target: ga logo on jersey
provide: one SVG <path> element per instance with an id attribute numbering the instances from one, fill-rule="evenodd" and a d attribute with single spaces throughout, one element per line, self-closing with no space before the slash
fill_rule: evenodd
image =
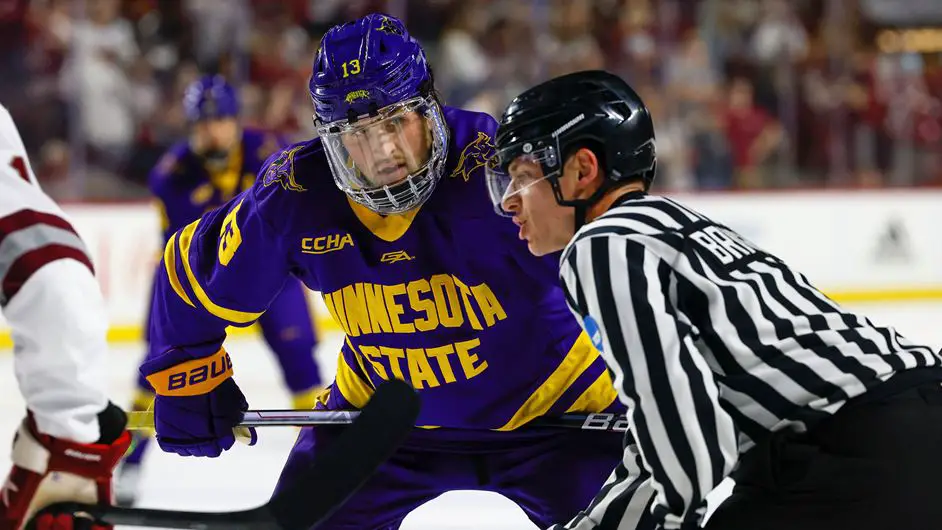
<path id="1" fill-rule="evenodd" d="M 294 158 L 298 151 L 304 148 L 304 144 L 281 152 L 275 160 L 271 162 L 263 177 L 263 185 L 267 187 L 276 183 L 280 184 L 285 190 L 300 192 L 306 191 L 307 189 L 297 183 L 294 172 Z"/>
<path id="2" fill-rule="evenodd" d="M 453 178 L 461 176 L 466 182 L 470 180 L 472 172 L 479 168 L 484 167 L 495 152 L 495 147 L 489 136 L 485 133 L 479 131 L 476 139 L 465 147 L 461 153 L 455 169 L 450 176 Z"/>
<path id="3" fill-rule="evenodd" d="M 603 351 L 602 336 L 600 327 L 594 318 L 588 315 L 584 319 L 583 326 L 586 333 L 595 348 L 601 352 Z"/>
<path id="4" fill-rule="evenodd" d="M 399 250 L 401 251 L 395 251 L 384 253 L 381 258 L 381 263 L 395 263 L 401 261 L 406 261 L 414 259 L 412 256 L 408 255 L 406 251 Z"/>

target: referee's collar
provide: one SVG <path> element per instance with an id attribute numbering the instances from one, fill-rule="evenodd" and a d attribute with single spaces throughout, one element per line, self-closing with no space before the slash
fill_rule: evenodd
<path id="1" fill-rule="evenodd" d="M 644 191 L 640 190 L 635 190 L 627 193 L 619 197 L 613 202 L 609 208 L 610 210 L 621 205 L 630 200 L 634 200 L 642 198 L 648 194 Z"/>

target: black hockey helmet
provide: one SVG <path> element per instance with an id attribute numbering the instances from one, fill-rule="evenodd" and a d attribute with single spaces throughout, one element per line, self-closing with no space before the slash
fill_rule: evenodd
<path id="1" fill-rule="evenodd" d="M 639 96 L 623 79 L 607 71 L 595 70 L 577 72 L 555 78 L 527 90 L 512 100 L 501 117 L 495 140 L 496 153 L 488 163 L 488 185 L 496 210 L 505 215 L 501 203 L 510 181 L 507 167 L 519 157 L 525 156 L 540 164 L 560 204 L 582 209 L 598 200 L 606 190 L 627 180 L 640 179 L 648 189 L 655 178 L 656 166 L 655 139 L 653 123 L 649 112 Z M 597 156 L 607 181 L 593 197 L 583 200 L 563 200 L 558 181 L 565 160 L 576 148 L 590 147 Z"/>

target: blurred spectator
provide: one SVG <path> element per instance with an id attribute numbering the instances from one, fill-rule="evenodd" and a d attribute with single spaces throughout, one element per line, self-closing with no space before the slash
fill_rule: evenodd
<path id="1" fill-rule="evenodd" d="M 249 8 L 248 0 L 182 0 L 185 7 L 185 12 L 192 24 L 192 31 L 199 37 L 195 39 L 194 53 L 197 63 L 204 69 L 214 70 L 222 57 L 232 53 L 241 54 L 248 48 L 248 39 L 252 26 L 252 14 Z"/>
<path id="2" fill-rule="evenodd" d="M 803 57 L 808 50 L 807 33 L 793 9 L 793 3 L 788 0 L 764 0 L 764 12 L 757 25 L 752 38 L 752 48 L 754 56 L 762 63 L 768 65 L 784 62 L 788 63 L 795 62 Z"/>
<path id="3" fill-rule="evenodd" d="M 62 91 L 76 109 L 80 125 L 78 130 L 83 140 L 108 169 L 120 170 L 136 138 L 136 120 L 133 106 L 131 81 L 127 73 L 139 56 L 133 28 L 128 21 L 120 16 L 120 2 L 116 0 L 86 0 L 86 17 L 75 22 L 70 43 L 69 57 L 62 79 Z"/>
<path id="4" fill-rule="evenodd" d="M 435 67 L 435 73 L 438 89 L 451 95 L 455 104 L 467 100 L 476 92 L 481 89 L 491 74 L 491 65 L 483 44 L 486 30 L 490 24 L 490 17 L 478 2 L 467 1 L 459 4 L 447 22 L 438 44 L 438 61 Z"/>
<path id="5" fill-rule="evenodd" d="M 764 109 L 755 104 L 753 84 L 742 76 L 731 79 L 727 91 L 728 97 L 723 114 L 723 127 L 731 149 L 735 171 L 736 184 L 740 187 L 755 188 L 768 183 L 764 182 L 763 167 L 777 148 L 781 146 L 782 130 L 774 118 Z"/>
<path id="6" fill-rule="evenodd" d="M 203 72 L 220 72 L 240 87 L 244 122 L 300 140 L 314 135 L 307 81 L 321 34 L 331 26 L 374 10 L 401 16 L 426 49 L 444 102 L 498 115 L 511 96 L 548 77 L 582 69 L 607 68 L 625 77 L 643 95 L 656 119 L 660 174 L 656 185 L 664 189 L 723 189 L 751 187 L 942 184 L 942 56 L 880 52 L 856 0 L 284 0 L 0 0 L 0 98 L 19 122 L 29 153 L 39 161 L 39 176 L 58 198 L 115 198 L 144 196 L 146 175 L 161 151 L 187 135 L 181 100 L 184 86 Z"/>

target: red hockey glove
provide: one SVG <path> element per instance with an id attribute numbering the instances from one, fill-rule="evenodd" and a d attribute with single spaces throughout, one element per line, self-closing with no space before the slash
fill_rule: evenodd
<path id="1" fill-rule="evenodd" d="M 0 490 L 0 530 L 21 530 L 34 514 L 44 507 L 57 502 L 70 501 L 94 504 L 112 504 L 112 470 L 128 449 L 131 439 L 122 422 L 119 429 L 106 429 L 102 425 L 102 431 L 119 432 L 117 438 L 106 443 L 82 444 L 39 433 L 31 416 L 27 416 L 18 430 L 13 443 L 12 470 Z M 37 530 L 104 530 L 112 527 L 69 515 L 40 514 L 31 526 Z M 126 417 L 120 412 L 121 421 L 126 423 Z"/>

